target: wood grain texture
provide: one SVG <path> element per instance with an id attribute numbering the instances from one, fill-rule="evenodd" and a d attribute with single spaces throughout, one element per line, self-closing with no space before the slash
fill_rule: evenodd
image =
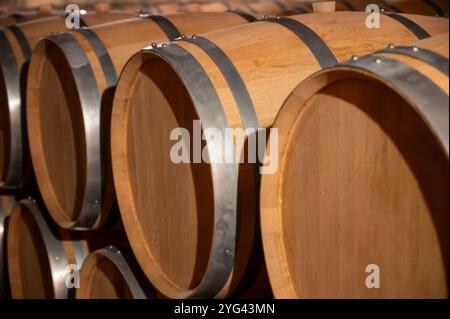
<path id="1" fill-rule="evenodd" d="M 0 16 L 0 26 L 7 26 L 27 21 L 31 21 L 40 19 L 55 15 L 61 15 L 61 13 L 53 11 L 48 12 L 34 11 L 17 11 L 15 12 L 10 14 L 8 13 L 4 15 Z"/>
<path id="2" fill-rule="evenodd" d="M 169 297 L 182 297 L 189 294 L 187 281 L 174 275 L 188 269 L 192 272 L 192 262 L 183 264 L 168 255 L 157 257 L 159 247 L 166 247 L 185 257 L 188 243 L 177 236 L 166 236 L 188 225 L 186 232 L 191 233 L 191 249 L 200 237 L 199 228 L 188 226 L 195 225 L 195 214 L 198 220 L 212 219 L 213 209 L 203 211 L 191 193 L 200 194 L 202 200 L 213 201 L 208 196 L 221 194 L 205 193 L 206 185 L 193 189 L 189 188 L 188 171 L 182 166 L 171 163 L 169 156 L 170 142 L 168 138 L 170 129 L 191 122 L 196 118 L 193 112 L 187 120 L 186 108 L 179 108 L 180 86 L 188 86 L 175 74 L 170 77 L 170 71 L 155 73 L 150 66 L 165 65 L 164 59 L 150 51 L 144 51 L 132 58 L 125 67 L 117 88 L 112 117 L 112 155 L 115 184 L 125 228 L 136 256 L 146 274 L 157 288 Z M 251 23 L 201 35 L 221 48 L 233 63 L 243 80 L 255 107 L 261 127 L 270 127 L 284 101 L 299 82 L 321 68 L 307 46 L 288 30 L 280 25 L 269 22 Z M 407 43 L 416 40 L 415 36 L 401 24 L 388 17 L 382 16 L 383 29 L 367 29 L 364 22 L 367 14 L 338 12 L 331 14 L 305 14 L 290 17 L 308 26 L 327 44 L 338 60 L 345 60 L 356 54 L 365 54 L 385 47 L 390 43 Z M 239 230 L 235 268 L 226 286 L 217 297 L 228 296 L 244 277 L 245 270 L 252 264 L 251 254 L 257 242 L 258 230 L 254 230 L 258 218 L 257 203 L 258 189 L 251 173 L 254 166 L 241 165 L 239 175 L 239 222 L 246 228 Z M 181 41 L 176 43 L 186 50 L 199 62 L 211 81 L 222 103 L 229 127 L 242 128 L 243 123 L 229 86 L 218 68 L 206 53 L 191 43 Z M 426 17 L 408 16 L 433 34 L 445 33 L 448 29 L 448 20 Z M 201 249 L 190 253 L 209 257 L 210 250 Z M 158 246 L 150 243 L 148 238 L 159 236 Z M 164 177 L 170 177 L 170 187 L 165 185 Z M 189 278 L 195 276 L 193 272 L 183 274 Z M 190 218 L 191 224 L 179 218 Z M 165 92 L 165 99 L 161 99 L 161 92 Z M 172 119 L 183 118 L 183 122 Z M 190 170 L 195 170 L 192 164 Z"/>
<path id="3" fill-rule="evenodd" d="M 52 298 L 54 297 L 50 267 L 46 250 L 43 240 L 34 220 L 28 215 L 20 211 L 24 208 L 18 208 L 11 217 L 8 234 L 8 261 L 11 291 L 12 298 Z"/>
<path id="4" fill-rule="evenodd" d="M 213 208 L 213 204 L 210 200 L 212 187 L 208 165 L 197 164 L 192 170 L 189 164 L 176 165 L 167 159 L 173 142 L 167 138 L 174 127 L 192 127 L 191 119 L 196 117 L 190 98 L 182 85 L 173 81 L 176 76 L 167 64 L 156 61 L 145 66 L 141 71 L 145 74 L 136 85 L 139 92 L 147 92 L 147 95 L 136 96 L 142 100 L 132 101 L 141 107 L 134 108 L 130 115 L 130 130 L 127 135 L 129 142 L 134 144 L 131 150 L 129 171 L 133 177 L 131 182 L 137 203 L 142 214 L 137 216 L 137 223 L 144 226 L 145 241 L 159 266 L 172 281 L 185 290 L 197 285 L 206 267 L 207 256 L 197 253 L 198 250 L 208 250 L 211 240 L 211 232 L 203 232 L 199 229 L 210 230 L 214 220 L 206 214 L 200 216 L 196 211 L 207 212 Z M 154 151 L 150 153 L 142 146 L 150 144 Z M 148 107 L 146 102 L 150 97 L 154 102 L 153 107 Z M 159 212 L 165 211 L 167 205 L 172 214 L 160 214 Z M 160 196 L 166 194 L 177 194 L 177 201 L 171 196 Z M 147 192 L 155 187 L 161 192 Z M 170 111 L 170 107 L 176 108 Z"/>
<path id="5" fill-rule="evenodd" d="M 35 161 L 35 152 L 41 155 L 38 164 L 34 164 L 35 173 L 37 177 L 42 195 L 50 212 L 58 211 L 54 218 L 58 218 L 58 223 L 65 224 L 68 220 L 75 219 L 82 203 L 79 197 L 83 191 L 86 165 L 83 151 L 84 147 L 84 131 L 80 117 L 81 112 L 76 110 L 81 108 L 78 98 L 74 93 L 75 83 L 70 72 L 70 68 L 60 52 L 55 45 L 49 45 L 42 49 L 46 58 L 41 61 L 37 71 L 32 67 L 29 74 L 30 78 L 34 76 L 35 72 L 39 72 L 42 83 L 54 83 L 45 91 L 29 88 L 29 98 L 47 107 L 29 111 L 29 127 L 30 143 L 35 145 L 30 148 L 33 161 Z M 65 83 L 66 90 L 60 83 Z M 71 117 L 79 120 L 74 122 Z"/>
<path id="6" fill-rule="evenodd" d="M 261 191 L 261 217 L 264 251 L 274 294 L 279 298 L 448 298 L 448 213 L 449 209 L 448 190 L 448 158 L 433 134 L 408 101 L 386 81 L 363 72 L 341 68 L 322 72 L 299 85 L 286 101 L 273 126 L 278 129 L 280 168 L 276 175 L 263 175 Z M 448 77 L 422 62 L 399 55 L 388 54 L 429 77 L 448 94 Z M 448 36 L 441 36 L 413 44 L 422 48 L 432 49 L 448 58 Z M 365 281 L 369 274 L 365 270 L 368 264 L 377 264 L 381 269 L 380 289 L 367 289 Z"/>
<path id="7" fill-rule="evenodd" d="M 16 162 L 9 162 L 9 157 L 11 144 L 9 140 L 18 138 L 11 135 L 9 124 L 9 101 L 15 101 L 16 97 L 6 96 L 6 84 L 16 87 L 21 86 L 22 98 L 26 97 L 25 92 L 26 88 L 24 84 L 27 77 L 26 69 L 28 58 L 24 56 L 19 42 L 12 31 L 7 28 L 2 28 L 0 31 L 5 35 L 12 49 L 20 75 L 21 83 L 12 83 L 13 78 L 5 78 L 0 70 L 0 87 L 0 103 L 2 115 L 0 118 L 1 135 L 0 162 L 2 165 L 0 171 L 0 183 L 9 172 L 11 166 L 16 165 Z M 22 33 L 29 47 L 33 49 L 39 39 L 53 32 L 67 31 L 63 14 L 44 14 L 41 19 L 29 19 L 29 21 L 16 24 L 16 26 Z M 136 15 L 133 13 L 111 12 L 103 13 L 89 13 L 83 16 L 83 21 L 88 25 L 93 25 L 110 21 L 127 18 Z M 25 173 L 31 165 L 27 155 L 23 155 L 23 161 L 25 162 L 23 166 Z M 27 154 L 25 139 L 22 140 L 24 150 L 23 154 Z M 3 65 L 7 61 L 2 59 L 0 62 Z M 25 101 L 21 104 L 25 107 Z"/>
<path id="8" fill-rule="evenodd" d="M 403 13 L 423 15 L 434 16 L 438 13 L 433 6 L 423 1 L 399 0 L 366 1 L 364 0 L 351 0 L 341 1 L 337 0 L 337 10 L 349 11 L 348 4 L 352 7 L 353 10 L 360 11 L 365 11 L 367 6 L 371 4 L 379 5 L 379 8 L 386 12 L 398 12 Z M 440 0 L 433 0 L 432 2 L 439 8 L 444 12 L 444 14 L 448 15 L 448 1 Z"/>
<path id="9" fill-rule="evenodd" d="M 47 206 L 54 219 L 63 227 L 71 227 L 79 213 L 85 189 L 86 171 L 86 150 L 83 123 L 83 118 L 88 115 L 82 113 L 79 98 L 84 92 L 79 92 L 63 53 L 50 41 L 42 40 L 36 48 L 31 61 L 28 85 L 28 111 L 30 115 L 28 123 L 31 153 L 38 183 Z M 129 58 L 136 52 L 154 42 L 168 41 L 167 36 L 155 22 L 146 18 L 132 18 L 108 23 L 91 29 L 105 46 L 118 74 Z M 98 228 L 107 220 L 113 204 L 114 193 L 109 155 L 109 126 L 113 89 L 108 88 L 102 66 L 88 40 L 77 32 L 69 32 L 82 48 L 88 59 L 98 86 L 101 104 L 97 106 L 102 111 L 102 121 L 97 126 L 101 136 L 101 146 L 105 152 L 103 156 L 104 181 L 98 181 L 104 185 L 102 211 L 93 228 Z M 181 33 L 195 34 L 248 22 L 242 16 L 232 13 L 226 13 L 205 13 L 179 14 L 167 17 Z"/>

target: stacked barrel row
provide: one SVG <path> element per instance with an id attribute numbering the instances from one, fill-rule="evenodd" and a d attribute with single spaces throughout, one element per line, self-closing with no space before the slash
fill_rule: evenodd
<path id="1" fill-rule="evenodd" d="M 160 14 L 168 14 L 192 12 L 222 12 L 230 10 L 241 10 L 247 13 L 256 14 L 260 13 L 267 14 L 288 14 L 311 12 L 314 0 L 210 0 L 181 0 L 177 1 L 145 0 L 106 1 L 102 0 L 67 1 L 63 0 L 31 0 L 20 2 L 22 9 L 15 8 L 10 4 L 0 8 L 0 24 L 3 25 L 27 21 L 49 15 L 50 13 L 57 14 L 64 14 L 68 4 L 79 4 L 85 9 L 107 10 L 108 8 L 145 13 Z M 374 1 L 364 0 L 336 0 L 336 10 L 343 11 L 365 11 L 368 5 L 374 4 L 384 11 L 443 16 L 448 16 L 448 1 L 442 0 L 378 0 Z"/>
<path id="2" fill-rule="evenodd" d="M 9 226 L 1 235 L 3 263 L 0 274 L 4 283 L 9 278 L 12 297 L 83 298 L 337 298 L 448 297 L 448 19 L 434 15 L 446 15 L 448 8 L 438 2 L 382 1 L 379 12 L 337 12 L 344 1 L 300 2 L 306 13 L 286 16 L 271 16 L 272 12 L 248 10 L 141 15 L 121 11 L 88 13 L 80 18 L 87 27 L 67 32 L 64 16 L 53 16 L 1 28 L 1 112 L 2 224 Z M 225 140 L 206 136 L 212 129 L 225 135 L 228 129 L 247 131 L 247 139 Z M 253 141 L 262 139 L 260 163 L 250 162 Z M 222 161 L 223 149 L 232 149 L 234 161 L 249 152 L 243 163 Z M 357 5 L 345 0 L 347 11 Z M 203 156 L 199 161 L 194 149 L 198 148 Z"/>

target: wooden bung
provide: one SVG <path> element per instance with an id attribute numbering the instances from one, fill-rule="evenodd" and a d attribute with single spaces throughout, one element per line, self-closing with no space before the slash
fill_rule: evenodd
<path id="1" fill-rule="evenodd" d="M 315 13 L 320 13 L 335 12 L 336 10 L 336 1 L 317 1 L 312 4 L 314 14 Z"/>
<path id="2" fill-rule="evenodd" d="M 206 2 L 202 4 L 200 4 L 199 9 L 202 12 L 223 12 L 228 10 L 230 8 L 229 7 L 226 1 L 218 1 L 216 2 L 212 2 L 208 3 Z"/>
<path id="3" fill-rule="evenodd" d="M 284 101 L 299 82 L 324 67 L 334 66 L 337 61 L 345 61 L 355 54 L 366 54 L 385 47 L 390 43 L 408 43 L 423 37 L 448 32 L 448 19 L 410 15 L 381 15 L 382 28 L 368 29 L 365 24 L 367 13 L 336 12 L 323 14 L 306 14 L 283 18 L 269 19 L 214 32 L 141 51 L 131 58 L 123 70 L 116 89 L 112 114 L 111 145 L 114 180 L 121 214 L 132 248 L 143 270 L 157 289 L 169 297 L 180 298 L 191 296 L 223 297 L 229 295 L 246 277 L 248 267 L 257 265 L 252 256 L 258 256 L 259 225 L 257 168 L 252 164 L 241 164 L 238 170 L 234 164 L 182 163 L 176 164 L 171 161 L 170 152 L 176 141 L 168 139 L 174 128 L 185 128 L 195 140 L 193 120 L 200 119 L 203 128 L 217 128 L 221 133 L 227 128 L 269 128 Z M 223 146 L 218 139 L 207 144 L 204 151 L 214 158 Z M 184 141 L 193 150 L 193 140 Z"/>
<path id="4" fill-rule="evenodd" d="M 231 12 L 222 13 L 204 13 L 182 14 L 170 16 L 145 16 L 108 24 L 85 31 L 89 33 L 71 32 L 45 38 L 38 43 L 31 58 L 28 81 L 28 99 L 27 104 L 28 128 L 32 160 L 39 187 L 49 212 L 57 223 L 63 228 L 98 228 L 107 220 L 114 197 L 109 151 L 109 126 L 113 95 L 116 78 L 129 58 L 136 52 L 152 43 L 176 38 L 184 34 L 196 34 L 249 22 L 254 17 Z M 94 40 L 104 57 L 100 62 L 97 55 L 100 51 L 93 49 L 92 44 Z M 85 67 L 82 71 L 78 67 L 78 59 L 83 59 Z"/>
<path id="5" fill-rule="evenodd" d="M 449 62 L 448 33 L 403 46 L 397 42 L 369 56 L 355 58 L 337 67 L 322 71 L 299 84 L 286 100 L 273 125 L 278 131 L 279 168 L 275 174 L 262 176 L 261 197 L 261 223 L 265 257 L 274 294 L 278 298 L 448 298 L 449 208 L 448 118 L 449 114 Z M 371 275 L 380 277 L 379 287 L 372 288 L 379 281 Z"/>
<path id="6" fill-rule="evenodd" d="M 7 268 L 6 242 L 6 235 L 7 231 L 8 219 L 12 210 L 13 206 L 15 205 L 16 201 L 14 196 L 6 195 L 0 195 L 0 299 L 9 297 L 9 288 Z"/>
<path id="7" fill-rule="evenodd" d="M 41 5 L 38 9 L 39 13 L 48 14 L 52 11 L 52 5 L 50 4 L 44 4 L 46 5 Z"/>
<path id="8" fill-rule="evenodd" d="M 25 93 L 28 65 L 32 50 L 40 38 L 54 32 L 67 30 L 65 16 L 53 16 L 42 19 L 18 24 L 0 29 L 0 156 L 0 189 L 12 189 L 21 187 L 25 171 L 29 163 L 26 158 L 26 137 L 23 133 L 23 116 L 22 108 L 24 107 L 22 99 L 25 97 Z M 111 12 L 107 13 L 90 13 L 80 16 L 83 23 L 88 26 L 131 17 L 137 14 L 121 12 Z"/>
<path id="9" fill-rule="evenodd" d="M 107 2 L 98 2 L 100 3 L 96 3 L 94 7 L 96 12 L 109 12 L 110 10 L 110 4 Z"/>
<path id="10" fill-rule="evenodd" d="M 156 297 L 156 292 L 145 277 L 134 258 L 131 252 L 127 249 L 121 249 L 114 246 L 109 246 L 93 252 L 86 258 L 81 269 L 80 276 L 80 286 L 76 293 L 76 299 L 147 299 Z"/>

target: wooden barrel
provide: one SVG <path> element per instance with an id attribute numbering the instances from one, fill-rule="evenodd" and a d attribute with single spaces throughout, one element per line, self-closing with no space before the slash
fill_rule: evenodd
<path id="1" fill-rule="evenodd" d="M 131 58 L 123 70 L 116 89 L 112 116 L 111 143 L 114 180 L 122 218 L 133 250 L 144 271 L 157 289 L 169 297 L 212 296 L 220 292 L 226 295 L 242 278 L 258 235 L 258 168 L 252 163 L 243 163 L 237 168 L 235 164 L 221 160 L 219 150 L 230 145 L 229 138 L 224 147 L 219 139 L 199 142 L 200 130 L 192 120 L 201 120 L 202 129 L 211 128 L 224 134 L 226 128 L 254 130 L 271 126 L 282 103 L 300 81 L 321 68 L 334 66 L 339 61 L 347 60 L 354 54 L 369 53 L 386 46 L 389 42 L 408 43 L 420 37 L 448 32 L 448 19 L 409 15 L 382 15 L 383 28 L 369 29 L 365 27 L 366 13 L 337 12 L 329 14 L 306 14 L 257 22 L 181 40 L 141 51 Z M 189 153 L 186 160 L 177 156 L 180 147 L 174 153 L 175 141 L 169 139 L 172 133 L 181 144 L 202 149 L 210 158 L 211 165 Z M 171 152 L 180 163 L 176 164 L 170 159 Z M 179 138 L 188 134 L 194 141 Z"/>
<path id="2" fill-rule="evenodd" d="M 377 5 L 381 11 L 392 12 L 427 15 L 434 16 L 448 16 L 448 1 L 444 0 L 419 0 L 415 1 L 407 0 L 337 0 L 336 3 L 337 10 L 352 11 L 366 11 L 367 5 Z"/>
<path id="3" fill-rule="evenodd" d="M 293 7 L 289 7 L 285 5 L 282 1 L 273 1 L 256 0 L 256 1 L 245 2 L 245 1 L 241 2 L 242 7 L 247 8 L 252 13 L 257 13 L 277 15 L 281 15 L 285 13 L 286 12 L 290 12 Z"/>
<path id="4" fill-rule="evenodd" d="M 7 298 L 9 295 L 9 288 L 6 258 L 6 235 L 7 231 L 8 219 L 12 209 L 16 202 L 14 196 L 6 195 L 0 195 L 0 299 Z"/>
<path id="5" fill-rule="evenodd" d="M 137 51 L 151 43 L 179 37 L 182 33 L 193 34 L 245 23 L 255 18 L 245 14 L 226 12 L 224 13 L 206 13 L 180 14 L 166 17 L 160 16 L 145 16 L 105 25 L 80 32 L 73 32 L 50 36 L 40 42 L 36 47 L 31 60 L 28 81 L 28 97 L 27 106 L 29 139 L 33 165 L 40 190 L 47 207 L 55 221 L 63 228 L 98 228 L 106 221 L 113 202 L 113 187 L 109 157 L 109 126 L 113 92 L 117 77 L 127 60 Z M 85 66 L 82 70 L 78 66 L 81 59 Z"/>
<path id="6" fill-rule="evenodd" d="M 67 30 L 64 16 L 56 16 L 18 24 L 7 27 L 0 30 L 0 111 L 1 115 L 0 120 L 0 189 L 12 189 L 21 187 L 25 168 L 27 164 L 25 153 L 26 138 L 23 133 L 22 104 L 25 93 L 22 88 L 26 88 L 27 63 L 31 55 L 32 49 L 40 38 L 55 31 L 62 31 Z M 85 25 L 93 25 L 130 17 L 136 14 L 110 11 L 102 13 L 90 13 L 83 15 L 81 19 Z"/>
<path id="7" fill-rule="evenodd" d="M 380 11 L 387 12 L 391 12 L 415 14 L 434 16 L 448 16 L 448 1 L 444 0 L 420 0 L 416 1 L 406 0 L 335 0 L 335 5 L 336 11 L 365 11 L 369 5 L 377 5 Z M 305 13 L 313 11 L 313 3 L 318 3 L 322 1 L 312 1 L 280 0 L 278 1 L 265 2 L 254 4 L 242 4 L 242 6 L 254 13 L 256 12 L 270 14 L 278 14 L 283 15 L 297 13 Z"/>
<path id="8" fill-rule="evenodd" d="M 418 14 L 440 16 L 448 16 L 449 9 L 449 5 L 448 1 L 444 0 L 427 0 L 417 1 L 395 0 L 386 0 L 384 1 L 387 11 L 390 7 L 392 11 L 412 13 L 413 14 Z"/>
<path id="9" fill-rule="evenodd" d="M 76 299 L 140 299 L 155 298 L 156 292 L 140 269 L 131 252 L 126 249 L 120 249 L 114 246 L 109 246 L 93 252 L 86 258 L 81 269 L 80 276 L 80 287 L 76 293 Z"/>
<path id="10" fill-rule="evenodd" d="M 261 190 L 261 221 L 265 255 L 274 294 L 279 298 L 448 298 L 449 206 L 448 120 L 449 112 L 449 86 L 448 33 L 409 45 L 392 45 L 372 55 L 353 59 L 334 68 L 320 72 L 298 85 L 284 104 L 273 126 L 278 130 L 279 169 L 275 174 L 263 176 Z M 369 276 L 377 274 L 380 279 L 380 287 L 375 287 L 376 279 Z"/>
<path id="11" fill-rule="evenodd" d="M 8 227 L 7 240 L 7 260 L 12 298 L 68 298 L 72 291 L 66 285 L 67 268 L 69 264 L 81 265 L 89 251 L 87 243 L 76 234 L 72 234 L 67 231 L 55 228 L 53 224 L 49 223 L 33 200 L 26 199 L 19 201 L 12 211 Z"/>
<path id="12" fill-rule="evenodd" d="M 170 2 L 156 3 L 148 8 L 149 12 L 157 14 L 168 15 L 177 13 L 196 12 L 224 12 L 228 10 L 241 10 L 241 11 L 253 14 L 276 14 L 281 15 L 293 11 L 298 13 L 295 6 L 289 6 L 280 1 L 255 0 L 253 1 L 215 1 L 209 2 L 205 1 L 179 2 Z"/>
<path id="13" fill-rule="evenodd" d="M 40 10 L 38 11 L 18 11 L 10 13 L 0 16 L 0 26 L 7 26 L 28 21 L 31 21 L 48 17 L 55 15 L 64 15 L 58 11 L 52 11 Z"/>
<path id="14" fill-rule="evenodd" d="M 184 3 L 181 8 L 182 12 L 223 12 L 228 11 L 230 7 L 226 1 L 210 1 L 212 2 L 196 3 L 193 2 L 189 3 Z"/>
<path id="15" fill-rule="evenodd" d="M 18 13 L 7 14 L 0 16 L 0 26 L 7 26 L 13 24 L 22 22 L 26 21 L 27 17 L 25 14 L 17 12 Z"/>
<path id="16" fill-rule="evenodd" d="M 21 0 L 19 5 L 23 8 L 28 9 L 32 9 L 44 7 L 50 8 L 53 6 L 62 6 L 67 1 L 63 0 Z M 87 1 L 83 1 L 81 2 L 85 2 Z"/>

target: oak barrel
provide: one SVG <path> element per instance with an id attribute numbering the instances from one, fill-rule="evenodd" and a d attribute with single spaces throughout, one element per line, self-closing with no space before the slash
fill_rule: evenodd
<path id="1" fill-rule="evenodd" d="M 111 145 L 114 180 L 122 219 L 133 250 L 144 271 L 156 288 L 169 297 L 208 296 L 226 296 L 240 283 L 248 266 L 258 264 L 252 260 L 259 239 L 258 214 L 258 168 L 250 163 L 239 165 L 218 162 L 223 146 L 219 138 L 208 142 L 200 141 L 193 120 L 201 120 L 202 129 L 213 128 L 224 134 L 226 128 L 255 129 L 270 127 L 285 99 L 300 81 L 318 70 L 348 59 L 354 54 L 366 54 L 385 47 L 389 43 L 408 43 L 423 37 L 448 32 L 448 19 L 410 15 L 384 14 L 380 17 L 384 28 L 368 29 L 365 25 L 366 13 L 337 12 L 329 14 L 305 14 L 256 22 L 156 46 L 137 53 L 125 66 L 117 86 L 112 114 Z M 169 139 L 174 128 L 184 128 L 178 136 L 178 144 L 200 148 L 210 156 L 211 164 L 187 154 L 188 162 L 174 163 L 169 156 L 176 142 Z M 180 140 L 180 135 L 193 138 Z"/>
<path id="2" fill-rule="evenodd" d="M 368 5 L 377 5 L 380 11 L 426 15 L 433 16 L 448 16 L 448 1 L 444 0 L 419 0 L 415 1 L 407 0 L 337 0 L 336 2 L 337 10 L 354 11 L 366 11 Z"/>
<path id="3" fill-rule="evenodd" d="M 59 15 L 62 16 L 64 12 L 52 10 L 46 7 L 38 10 L 30 11 L 13 11 L 0 16 L 0 26 L 8 26 L 14 24 L 23 23 L 21 22 L 31 21 L 48 17 L 55 15 Z"/>
<path id="4" fill-rule="evenodd" d="M 6 195 L 0 195 L 0 299 L 9 297 L 9 288 L 7 268 L 6 242 L 6 237 L 8 221 L 9 216 L 16 201 L 14 196 Z"/>
<path id="5" fill-rule="evenodd" d="M 0 189 L 9 189 L 20 188 L 22 185 L 24 172 L 27 165 L 26 154 L 26 137 L 23 133 L 24 127 L 24 105 L 27 70 L 27 65 L 33 48 L 40 38 L 52 32 L 67 30 L 64 16 L 54 16 L 33 21 L 16 24 L 0 29 L 0 147 Z M 89 13 L 81 17 L 82 23 L 88 26 L 131 17 L 137 14 L 111 11 L 112 12 Z"/>
<path id="6" fill-rule="evenodd" d="M 120 21 L 78 32 L 63 33 L 45 38 L 38 43 L 31 59 L 28 83 L 27 116 L 31 155 L 38 184 L 46 205 L 55 221 L 63 228 L 98 228 L 107 220 L 113 201 L 113 187 L 109 157 L 109 127 L 113 93 L 117 77 L 126 62 L 135 52 L 152 43 L 180 37 L 182 33 L 194 34 L 246 23 L 254 19 L 251 15 L 231 12 L 222 13 L 203 13 L 179 14 L 165 17 L 152 15 Z M 84 67 L 81 71 L 77 64 L 81 59 L 84 63 Z"/>
<path id="7" fill-rule="evenodd" d="M 319 72 L 297 86 L 284 104 L 273 126 L 278 132 L 279 169 L 275 174 L 262 176 L 261 197 L 261 223 L 265 256 L 274 293 L 277 298 L 448 298 L 449 206 L 449 165 L 448 161 L 449 111 L 449 63 L 448 33 L 412 44 L 402 45 L 395 42 L 372 55 L 354 58 L 334 68 Z M 380 283 L 378 287 L 367 286 L 367 279 L 376 269 Z"/>
<path id="8" fill-rule="evenodd" d="M 81 269 L 80 276 L 80 287 L 76 293 L 76 299 L 142 299 L 155 298 L 156 292 L 140 269 L 131 252 L 127 249 L 119 248 L 115 246 L 109 246 L 93 252 L 86 258 Z"/>
<path id="9" fill-rule="evenodd" d="M 21 12 L 13 12 L 15 13 L 7 14 L 0 16 L 0 26 L 7 26 L 18 23 L 28 21 L 44 17 L 48 14 L 40 14 L 36 13 L 36 14 Z"/>
<path id="10" fill-rule="evenodd" d="M 10 285 L 12 298 L 69 298 L 73 292 L 66 285 L 66 280 L 68 273 L 67 267 L 71 264 L 82 266 L 84 258 L 89 254 L 89 247 L 87 241 L 81 238 L 80 235 L 56 228 L 54 224 L 48 221 L 39 208 L 35 201 L 30 199 L 25 199 L 18 202 L 13 209 L 9 222 L 7 236 L 7 259 Z"/>

